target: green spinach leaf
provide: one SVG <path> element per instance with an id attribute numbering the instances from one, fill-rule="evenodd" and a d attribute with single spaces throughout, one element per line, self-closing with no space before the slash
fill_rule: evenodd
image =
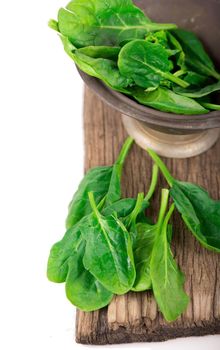
<path id="1" fill-rule="evenodd" d="M 124 45 L 119 54 L 118 65 L 120 71 L 122 75 L 133 80 L 139 86 L 145 88 L 153 87 L 157 87 L 160 85 L 161 81 L 166 79 L 171 81 L 182 87 L 187 87 L 188 83 L 182 80 L 170 73 L 170 71 L 172 68 L 172 64 L 169 60 L 169 55 L 166 49 L 161 45 L 156 43 L 152 43 L 145 40 L 134 40 Z"/>
<path id="2" fill-rule="evenodd" d="M 68 272 L 69 267 L 68 266 L 68 261 L 72 255 L 75 255 L 77 248 L 81 243 L 83 241 L 81 233 L 78 225 L 76 225 L 69 229 L 65 234 L 62 240 L 54 244 L 51 248 L 47 266 L 47 276 L 50 281 L 57 283 L 61 283 L 65 282 Z"/>
<path id="3" fill-rule="evenodd" d="M 107 206 L 120 199 L 121 197 L 121 189 L 120 184 L 122 168 L 128 152 L 133 142 L 132 138 L 127 138 L 115 163 L 113 166 L 97 167 L 90 169 L 84 177 L 80 184 L 69 205 L 68 215 L 66 221 L 66 227 L 70 228 L 76 223 L 84 216 L 85 216 L 92 212 L 87 193 L 91 191 L 93 192 L 96 202 L 99 203 L 105 196 L 105 205 Z"/>
<path id="4" fill-rule="evenodd" d="M 163 222 L 166 210 L 169 193 L 168 191 L 162 191 L 162 197 L 159 215 L 158 220 L 156 224 L 150 225 L 146 223 L 137 223 L 137 236 L 134 242 L 133 247 L 134 257 L 136 272 L 136 279 L 132 288 L 132 290 L 137 292 L 146 290 L 151 289 L 152 283 L 150 273 L 150 263 L 152 255 L 152 251 L 154 246 L 155 240 L 158 234 L 161 229 L 161 226 Z"/>
<path id="5" fill-rule="evenodd" d="M 183 79 L 189 83 L 190 84 L 194 86 L 198 86 L 199 87 L 204 86 L 204 85 L 207 81 L 207 76 L 202 75 L 198 73 L 192 71 L 188 71 L 185 75 Z"/>
<path id="6" fill-rule="evenodd" d="M 134 282 L 135 276 L 135 270 L 133 258 L 132 246 L 130 237 L 125 227 L 116 216 L 105 217 L 98 212 L 93 195 L 90 191 L 89 196 L 90 201 L 93 211 L 93 215 L 92 215 L 88 225 L 84 225 L 81 227 L 81 231 L 86 242 L 85 254 L 83 259 L 83 263 L 86 269 L 108 290 L 115 294 L 123 294 L 130 290 Z"/>
<path id="7" fill-rule="evenodd" d="M 172 49 L 177 51 L 176 56 L 176 63 L 180 68 L 182 71 L 186 71 L 187 70 L 186 65 L 185 58 L 185 54 L 181 45 L 177 39 L 169 32 L 167 32 L 167 37 L 168 43 L 171 48 Z"/>
<path id="8" fill-rule="evenodd" d="M 183 96 L 189 97 L 192 98 L 200 98 L 208 95 L 214 92 L 219 91 L 220 91 L 220 81 L 217 82 L 217 83 L 210 85 L 204 87 L 199 89 L 184 89 L 177 87 L 174 88 L 174 92 Z"/>
<path id="9" fill-rule="evenodd" d="M 103 45 L 113 46 L 118 45 L 123 41 L 128 39 L 143 38 L 148 32 L 163 29 L 172 29 L 177 27 L 172 24 L 162 24 L 152 23 L 144 14 L 140 9 L 133 5 L 132 0 L 110 0 L 106 1 L 100 0 L 73 0 L 65 8 L 61 8 L 58 13 L 58 26 L 59 30 L 63 35 L 68 37 L 77 48 L 92 45 L 98 46 Z"/>
<path id="10" fill-rule="evenodd" d="M 151 289 L 152 285 L 150 274 L 150 263 L 151 255 L 155 239 L 156 233 L 158 229 L 158 225 L 150 225 L 146 223 L 137 223 L 137 237 L 133 248 L 135 265 L 136 271 L 136 278 L 132 290 L 136 292 L 143 291 Z"/>
<path id="11" fill-rule="evenodd" d="M 150 92 L 146 92 L 140 89 L 133 89 L 133 95 L 136 100 L 140 103 L 147 106 L 166 112 L 170 112 L 172 113 L 190 115 L 199 114 L 203 114 L 208 113 L 208 110 L 203 107 L 196 101 L 190 98 L 183 96 L 181 96 L 166 88 L 159 87 L 157 90 Z"/>
<path id="12" fill-rule="evenodd" d="M 93 311 L 105 306 L 110 302 L 113 296 L 112 293 L 105 289 L 84 267 L 82 262 L 85 250 L 85 241 L 84 241 L 79 228 L 79 223 L 67 231 L 62 240 L 52 246 L 47 266 L 47 275 L 49 280 L 53 282 L 60 283 L 66 282 L 66 294 L 68 299 L 77 307 L 85 311 Z M 85 223 L 89 217 L 85 217 L 80 221 Z"/>
<path id="13" fill-rule="evenodd" d="M 69 205 L 68 210 L 68 215 L 66 221 L 66 229 L 70 228 L 76 224 L 82 217 L 87 215 L 91 212 L 91 208 L 87 196 L 88 191 L 92 190 L 94 193 L 95 199 L 98 203 L 105 197 L 107 192 L 108 192 L 109 186 L 111 180 L 113 167 L 109 167 L 105 166 L 106 167 L 98 167 L 90 169 L 84 177 L 80 184 Z"/>
<path id="14" fill-rule="evenodd" d="M 135 208 L 136 202 L 136 198 L 124 198 L 117 201 L 106 207 L 101 211 L 102 215 L 106 216 L 110 216 L 112 215 L 116 212 L 119 218 L 128 216 L 133 210 Z"/>
<path id="15" fill-rule="evenodd" d="M 171 322 L 177 319 L 186 308 L 189 302 L 189 298 L 184 291 L 183 287 L 184 281 L 184 275 L 179 269 L 173 257 L 168 238 L 168 234 L 167 230 L 170 217 L 174 209 L 174 205 L 172 205 L 162 225 L 162 229 L 158 231 L 154 244 L 152 252 L 152 256 L 150 262 L 150 276 L 152 281 L 153 291 L 156 300 L 160 310 L 167 321 Z"/>
<path id="16" fill-rule="evenodd" d="M 86 73 L 94 77 L 101 79 L 105 84 L 114 89 L 121 92 L 130 93 L 125 88 L 132 83 L 131 79 L 124 77 L 120 74 L 119 70 L 115 61 L 116 52 L 118 52 L 117 48 L 113 48 L 106 51 L 104 55 L 105 47 L 98 47 L 95 49 L 90 47 L 84 48 L 77 50 L 75 46 L 71 43 L 67 37 L 61 36 L 62 41 L 66 52 L 74 61 L 79 68 Z M 102 57 L 94 57 L 98 55 Z"/>
<path id="17" fill-rule="evenodd" d="M 163 30 L 163 31 L 152 32 L 147 35 L 145 39 L 147 41 L 153 43 L 159 44 L 163 46 L 166 50 L 168 55 L 168 57 L 175 56 L 178 52 L 179 54 L 179 49 L 175 48 L 171 48 L 169 44 L 167 36 L 168 36 L 168 32 Z"/>
<path id="18" fill-rule="evenodd" d="M 120 47 L 99 46 L 87 46 L 89 47 L 85 47 L 78 49 L 77 48 L 77 53 L 78 53 L 94 58 L 101 58 L 114 60 L 116 63 L 117 61 L 120 50 Z"/>
<path id="19" fill-rule="evenodd" d="M 186 225 L 200 243 L 206 248 L 220 253 L 220 201 L 216 201 L 210 198 L 207 192 L 201 187 L 194 184 L 179 181 L 173 178 L 169 171 L 158 155 L 152 150 L 148 149 L 149 154 L 159 167 L 164 176 L 171 187 L 170 195 L 173 199 L 177 209 L 180 213 Z"/>
<path id="20" fill-rule="evenodd" d="M 86 242 L 82 241 L 79 246 L 77 252 L 69 258 L 68 263 L 68 272 L 65 285 L 66 293 L 67 298 L 69 299 L 71 303 L 80 309 L 87 312 L 90 311 L 94 311 L 103 307 L 109 304 L 113 297 L 113 294 L 103 287 L 101 283 L 91 274 L 85 268 L 83 264 L 83 258 L 85 250 L 85 243 Z"/>
<path id="21" fill-rule="evenodd" d="M 175 180 L 172 187 L 171 191 L 171 195 L 178 210 L 181 214 L 184 221 L 188 227 L 194 235 L 205 248 L 216 251 L 216 252 L 220 252 L 220 201 L 215 201 L 209 197 L 208 193 L 202 188 L 194 184 L 177 181 Z"/>
<path id="22" fill-rule="evenodd" d="M 205 51 L 203 46 L 199 39 L 198 39 L 194 33 L 181 29 L 177 29 L 172 31 L 172 33 L 180 43 L 185 53 L 186 57 L 186 64 L 191 67 L 197 72 L 203 75 L 208 75 L 220 80 L 220 74 L 216 71 L 213 63 L 209 56 Z"/>

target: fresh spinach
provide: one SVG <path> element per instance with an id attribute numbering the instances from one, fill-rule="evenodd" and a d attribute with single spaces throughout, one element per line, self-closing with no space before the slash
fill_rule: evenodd
<path id="1" fill-rule="evenodd" d="M 202 245 L 208 249 L 220 252 L 220 201 L 214 201 L 204 189 L 194 184 L 177 181 L 176 180 L 173 184 L 171 191 L 171 195 L 175 203 L 178 210 L 181 214 L 185 223 Z"/>
<path id="2" fill-rule="evenodd" d="M 176 62 L 177 66 L 179 66 L 182 71 L 186 71 L 187 70 L 186 65 L 186 59 L 185 54 L 181 45 L 177 39 L 170 33 L 172 32 L 167 32 L 167 36 L 168 44 L 171 48 L 172 49 L 177 51 L 176 55 L 177 57 Z"/>
<path id="3" fill-rule="evenodd" d="M 105 289 L 85 268 L 82 262 L 85 249 L 85 242 L 83 239 L 78 225 L 77 225 L 67 231 L 62 240 L 53 245 L 48 261 L 47 272 L 48 279 L 53 282 L 60 283 L 66 282 L 66 294 L 68 299 L 76 306 L 82 310 L 87 311 L 95 310 L 105 306 L 110 302 L 113 296 L 112 293 Z M 82 219 L 84 222 L 88 219 L 86 217 Z"/>
<path id="4" fill-rule="evenodd" d="M 158 110 L 179 114 L 192 114 L 190 115 L 199 114 L 203 114 L 208 113 L 208 110 L 204 108 L 201 104 L 191 98 L 179 95 L 172 91 L 168 89 L 163 87 L 158 87 L 155 91 L 149 92 L 139 89 L 133 89 L 133 95 L 136 100 L 140 103 Z"/>
<path id="5" fill-rule="evenodd" d="M 87 74 L 101 80 L 112 89 L 137 99 L 139 103 L 166 112 L 189 115 L 207 113 L 211 110 L 220 110 L 215 104 L 214 98 L 205 105 L 197 97 L 212 93 L 217 88 L 213 85 L 218 84 L 215 79 L 220 80 L 220 73 L 217 72 L 211 59 L 205 51 L 202 44 L 193 33 L 178 28 L 172 24 L 162 24 L 154 23 L 137 7 L 129 0 L 110 0 L 106 1 L 98 0 L 73 0 L 65 8 L 61 8 L 58 13 L 58 21 L 50 20 L 48 25 L 58 33 L 63 43 L 66 52 L 80 69 Z M 196 100 L 187 100 L 176 96 L 173 92 Z M 134 92 L 143 87 L 144 92 L 139 92 L 137 97 Z"/>
<path id="6" fill-rule="evenodd" d="M 81 233 L 78 225 L 76 225 L 69 229 L 65 234 L 61 241 L 58 242 L 53 245 L 50 251 L 47 267 L 47 276 L 50 281 L 58 283 L 62 283 L 65 282 L 68 272 L 69 267 L 68 266 L 68 261 L 72 255 L 74 255 L 79 245 L 82 241 Z"/>
<path id="7" fill-rule="evenodd" d="M 131 239 L 128 232 L 125 227 L 116 215 L 107 217 L 103 216 L 98 210 L 92 192 L 88 194 L 93 213 L 87 225 L 81 226 L 81 231 L 86 242 L 85 254 L 83 259 L 83 263 L 86 269 L 106 288 L 114 294 L 123 294 L 130 290 L 134 282 L 135 276 L 135 271 L 132 248 Z"/>
<path id="8" fill-rule="evenodd" d="M 48 280 L 58 283 L 66 283 L 66 297 L 79 308 L 85 311 L 92 311 L 108 305 L 114 294 L 124 294 L 130 290 L 137 291 L 152 289 L 160 309 L 167 321 L 173 321 L 186 309 L 188 298 L 183 289 L 184 277 L 173 258 L 170 246 L 172 237 L 172 227 L 169 223 L 175 205 L 187 226 L 199 242 L 206 248 L 220 253 L 220 201 L 214 201 L 202 187 L 174 179 L 163 162 L 155 152 L 147 150 L 155 162 L 149 191 L 145 197 L 143 193 L 139 193 L 137 198 L 121 198 L 121 177 L 123 165 L 133 141 L 130 137 L 125 142 L 115 163 L 111 166 L 96 167 L 88 171 L 71 201 L 66 222 L 67 231 L 62 239 L 52 246 L 48 260 L 47 271 Z M 62 41 L 65 51 L 82 71 L 101 80 L 109 87 L 132 97 L 142 104 L 166 112 L 190 115 L 207 113 L 211 110 L 220 110 L 220 106 L 216 104 L 213 93 L 219 90 L 220 75 L 198 38 L 192 33 L 177 28 L 172 24 L 155 24 L 138 8 L 129 0 L 74 0 L 58 12 L 58 21 L 51 20 L 48 25 L 57 32 Z M 171 188 L 170 194 L 174 202 L 167 213 L 169 190 L 163 190 L 158 220 L 155 224 L 144 214 L 157 185 L 158 166 L 162 172 Z"/>
<path id="9" fill-rule="evenodd" d="M 183 79 L 189 83 L 189 84 L 193 86 L 197 86 L 199 87 L 204 86 L 204 85 L 207 81 L 207 76 L 202 75 L 198 73 L 191 71 L 187 71 Z"/>
<path id="10" fill-rule="evenodd" d="M 152 225 L 145 223 L 141 223 L 137 224 L 137 236 L 133 246 L 135 266 L 136 270 L 136 279 L 132 288 L 132 290 L 137 292 L 147 290 L 152 288 L 152 283 L 150 273 L 150 263 L 155 240 L 161 228 L 164 218 L 166 210 L 165 199 L 168 200 L 168 196 L 164 199 L 164 193 L 168 194 L 170 193 L 162 191 L 162 196 L 161 205 L 160 209 L 157 223 Z"/>
<path id="11" fill-rule="evenodd" d="M 116 63 L 117 61 L 120 50 L 120 47 L 99 46 L 87 46 L 89 47 L 85 47 L 78 49 L 77 48 L 77 52 L 84 55 L 94 58 L 101 58 L 114 60 Z"/>
<path id="12" fill-rule="evenodd" d="M 167 37 L 169 32 L 162 30 L 164 31 L 161 31 L 150 33 L 146 36 L 145 40 L 148 42 L 159 44 L 163 46 L 163 48 L 165 48 L 168 55 L 168 57 L 174 56 L 178 54 L 176 53 L 179 53 L 179 49 L 175 48 L 171 48 L 171 47 L 169 44 L 168 39 Z M 170 63 L 171 68 L 173 68 L 173 65 L 171 60 Z"/>
<path id="13" fill-rule="evenodd" d="M 124 198 L 117 201 L 106 207 L 102 210 L 102 214 L 105 216 L 110 216 L 117 212 L 117 216 L 120 218 L 122 217 L 126 217 L 134 210 L 136 203 L 136 199 L 134 198 Z"/>
<path id="14" fill-rule="evenodd" d="M 93 192 L 96 202 L 99 203 L 105 196 L 105 207 L 117 201 L 121 198 L 121 188 L 120 184 L 122 168 L 127 155 L 131 146 L 133 142 L 132 138 L 129 137 L 125 142 L 118 157 L 118 158 L 113 166 L 98 167 L 90 169 L 84 177 L 80 184 L 69 205 L 68 214 L 66 221 L 66 227 L 71 228 L 75 224 L 83 217 L 91 212 L 91 208 L 88 197 L 87 193 L 91 191 Z"/>
<path id="15" fill-rule="evenodd" d="M 163 222 L 161 229 L 157 231 L 157 233 L 153 247 L 150 263 L 150 276 L 152 283 L 154 295 L 160 310 L 166 320 L 170 322 L 176 320 L 185 310 L 189 302 L 189 298 L 184 291 L 183 287 L 184 281 L 184 275 L 179 269 L 173 257 L 168 238 L 168 223 L 174 209 L 174 205 L 172 205 Z M 169 194 L 168 190 L 163 190 L 162 203 L 166 208 Z"/>
<path id="16" fill-rule="evenodd" d="M 125 142 L 115 164 L 111 167 L 98 167 L 87 173 L 73 199 L 71 208 L 70 227 L 61 240 L 53 245 L 50 252 L 47 268 L 47 275 L 49 280 L 58 283 L 65 283 L 66 295 L 72 304 L 85 311 L 93 311 L 108 305 L 112 299 L 114 294 L 123 294 L 131 290 L 137 292 L 152 289 L 159 308 L 167 321 L 174 321 L 186 308 L 189 300 L 183 289 L 184 277 L 173 258 L 170 246 L 172 238 L 172 226 L 168 224 L 175 205 L 188 227 L 203 246 L 220 253 L 220 201 L 213 201 L 205 190 L 198 186 L 188 183 L 175 180 L 157 154 L 151 150 L 147 150 L 155 163 L 153 167 L 152 177 L 147 196 L 140 192 L 136 198 L 121 198 L 120 180 L 123 164 L 133 140 L 129 137 Z M 170 193 L 174 202 L 166 215 L 169 195 L 169 190 L 162 190 L 161 206 L 156 224 L 152 223 L 145 215 L 145 210 L 148 206 L 156 187 L 159 167 L 171 188 Z M 100 190 L 102 182 L 105 178 L 104 190 Z M 96 195 L 89 190 L 96 190 Z M 99 186 L 99 190 L 97 190 L 97 178 Z"/>
<path id="17" fill-rule="evenodd" d="M 220 201 L 216 201 L 210 198 L 207 192 L 201 187 L 197 185 L 179 181 L 173 178 L 169 171 L 158 155 L 152 150 L 148 149 L 148 152 L 151 157 L 159 167 L 164 176 L 171 187 L 170 194 L 173 199 L 177 209 L 180 213 L 184 222 L 195 237 L 205 248 L 218 252 L 220 252 Z"/>
<path id="18" fill-rule="evenodd" d="M 172 227 L 168 223 L 174 209 L 174 203 L 166 215 L 166 211 L 169 197 L 169 191 L 163 188 L 162 193 L 160 210 L 157 223 L 155 225 L 139 224 L 138 227 L 138 237 L 134 246 L 134 255 L 136 271 L 136 279 L 134 284 L 132 290 L 137 292 L 152 289 L 160 310 L 167 321 L 175 321 L 187 307 L 189 299 L 183 290 L 184 276 L 182 272 L 178 268 L 171 251 L 170 245 L 172 237 Z"/>
<path id="19" fill-rule="evenodd" d="M 220 91 L 220 81 L 218 81 L 218 82 L 204 87 L 201 89 L 182 89 L 178 87 L 174 88 L 174 90 L 176 93 L 181 95 L 184 96 L 192 98 L 200 98 L 208 95 L 214 92 L 219 91 Z"/>
<path id="20" fill-rule="evenodd" d="M 103 287 L 101 283 L 87 270 L 85 268 L 83 264 L 83 258 L 85 250 L 85 243 L 83 240 L 79 245 L 78 249 L 75 255 L 71 256 L 68 261 L 68 272 L 65 285 L 66 295 L 70 302 L 74 305 L 80 309 L 84 311 L 93 311 L 101 308 L 109 304 L 113 297 L 113 294 Z"/>
<path id="21" fill-rule="evenodd" d="M 136 271 L 136 278 L 133 286 L 132 291 L 138 292 L 147 290 L 152 288 L 152 284 L 150 276 L 150 263 L 151 255 L 155 239 L 156 233 L 158 226 L 156 225 L 150 225 L 146 223 L 137 223 L 137 237 L 133 248 L 135 265 Z"/>
<path id="22" fill-rule="evenodd" d="M 105 52 L 105 48 L 101 47 L 97 47 L 96 49 L 90 47 L 84 48 L 77 50 L 67 37 L 61 36 L 62 41 L 66 52 L 74 61 L 79 68 L 86 73 L 92 76 L 100 79 L 104 81 L 106 85 L 118 91 L 128 93 L 128 92 L 125 88 L 131 84 L 132 80 L 122 76 L 119 71 L 119 70 L 115 61 L 116 54 L 119 50 L 117 48 L 113 48 L 109 49 Z"/>
<path id="23" fill-rule="evenodd" d="M 145 40 L 134 40 L 123 46 L 119 54 L 118 65 L 120 71 L 122 75 L 133 80 L 138 86 L 145 88 L 154 87 L 158 87 L 162 80 L 166 79 L 171 81 L 182 87 L 187 87 L 188 83 L 182 80 L 170 73 L 170 71 L 172 68 L 171 61 L 169 61 L 169 56 L 166 49 L 160 44 L 156 43 L 152 43 Z"/>
<path id="24" fill-rule="evenodd" d="M 185 64 L 185 55 L 181 46 L 177 39 L 169 32 L 171 31 L 166 31 L 162 31 L 154 32 L 147 35 L 145 40 L 150 42 L 152 43 L 156 43 L 161 45 L 165 48 L 167 52 L 169 57 L 174 56 L 173 61 L 173 62 L 182 69 L 180 70 L 185 72 L 187 70 Z M 175 76 L 179 76 L 175 72 L 174 74 Z"/>
<path id="25" fill-rule="evenodd" d="M 220 75 L 215 69 L 214 64 L 209 56 L 204 49 L 203 45 L 194 33 L 181 29 L 177 29 L 172 31 L 172 33 L 180 43 L 185 53 L 186 57 L 186 64 L 191 67 L 197 72 L 203 75 L 208 75 L 220 80 Z"/>
<path id="26" fill-rule="evenodd" d="M 81 232 L 81 227 L 88 227 L 93 214 L 91 213 L 84 217 L 66 232 L 62 240 L 53 245 L 50 252 L 47 268 L 47 275 L 49 280 L 53 282 L 60 283 L 66 282 L 66 290 L 67 298 L 77 307 L 85 311 L 92 311 L 101 308 L 109 303 L 113 295 L 87 270 L 85 268 L 83 264 L 83 259 L 85 252 L 85 240 Z M 135 207 L 138 200 L 129 198 L 131 199 L 122 199 L 103 209 L 103 213 L 106 215 L 112 215 L 116 212 L 118 216 L 127 216 Z M 100 203 L 98 207 L 102 207 Z"/>
<path id="27" fill-rule="evenodd" d="M 61 8 L 58 13 L 58 22 L 57 26 L 62 34 L 68 37 L 74 45 L 78 48 L 93 45 L 97 46 L 102 45 L 114 46 L 119 44 L 123 41 L 128 39 L 143 38 L 148 32 L 163 29 L 172 29 L 176 28 L 176 25 L 170 24 L 162 24 L 152 23 L 139 8 L 133 5 L 132 0 L 110 0 L 106 1 L 96 0 L 73 0 L 65 8 Z"/>
<path id="28" fill-rule="evenodd" d="M 51 249 L 48 261 L 47 269 L 47 273 L 48 279 L 52 281 L 57 283 L 61 283 L 65 282 L 67 275 L 69 267 L 68 266 L 68 262 L 72 255 L 83 240 L 81 232 L 81 227 L 85 225 L 88 226 L 89 221 L 91 220 L 92 212 L 89 214 L 84 216 L 76 223 L 70 228 L 66 232 L 63 238 L 58 242 L 53 245 Z M 101 213 L 105 216 L 111 216 L 116 213 L 119 218 L 128 218 L 130 213 L 132 213 L 136 206 L 137 199 L 133 198 L 128 198 L 122 199 L 112 204 L 108 207 L 102 208 L 105 201 L 105 196 L 104 199 L 99 203 L 98 208 L 102 209 Z"/>

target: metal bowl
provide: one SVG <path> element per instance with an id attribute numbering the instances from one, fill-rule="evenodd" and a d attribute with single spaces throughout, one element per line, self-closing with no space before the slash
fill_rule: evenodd
<path id="1" fill-rule="evenodd" d="M 220 111 L 215 111 L 202 115 L 193 115 L 187 116 L 170 113 L 162 112 L 142 105 L 123 94 L 112 90 L 99 80 L 81 72 L 80 73 L 86 84 L 108 104 L 122 113 L 124 125 L 130 135 L 134 137 L 141 147 L 151 147 L 160 154 L 165 156 L 182 158 L 189 157 L 202 153 L 211 147 L 217 140 L 219 136 L 220 120 Z M 139 7 L 154 21 L 172 23 L 176 23 L 178 26 L 195 32 L 202 41 L 207 51 L 213 59 L 217 68 L 220 68 L 220 30 L 219 26 L 220 14 L 220 0 L 187 0 L 183 1 L 175 0 L 141 0 L 133 2 Z"/>

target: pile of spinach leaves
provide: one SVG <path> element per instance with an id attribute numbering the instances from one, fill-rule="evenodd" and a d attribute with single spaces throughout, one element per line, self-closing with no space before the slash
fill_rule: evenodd
<path id="1" fill-rule="evenodd" d="M 139 193 L 136 198 L 122 198 L 121 187 L 121 179 L 124 163 L 134 141 L 129 137 L 124 144 L 115 163 L 111 166 L 97 167 L 89 170 L 81 182 L 69 205 L 66 223 L 66 232 L 63 238 L 52 246 L 47 264 L 47 276 L 50 281 L 58 283 L 65 283 L 67 298 L 80 309 L 86 311 L 91 311 L 99 309 L 109 304 L 114 295 L 121 295 L 131 291 L 139 292 L 148 290 L 152 290 L 159 308 L 166 320 L 171 322 L 177 319 L 185 310 L 190 299 L 184 291 L 184 276 L 174 259 L 171 248 L 172 236 L 172 227 L 170 220 L 175 208 L 179 211 L 186 225 L 198 241 L 207 249 L 220 253 L 220 201 L 213 201 L 204 189 L 194 184 L 184 182 L 174 179 L 163 162 L 153 150 L 147 150 L 154 162 L 148 194 Z M 145 215 L 156 188 L 159 168 L 171 189 L 161 189 L 160 208 L 156 222 Z M 174 202 L 169 205 L 169 198 Z"/>
<path id="2" fill-rule="evenodd" d="M 207 113 L 211 110 L 220 110 L 219 100 L 220 82 L 220 73 L 216 71 L 213 61 L 206 52 L 202 44 L 194 33 L 180 29 L 174 24 L 154 23 L 137 7 L 129 0 L 73 0 L 66 7 L 59 10 L 57 21 L 49 20 L 49 26 L 58 32 L 66 52 L 74 61 L 79 68 L 87 74 L 102 80 L 106 85 L 115 90 L 128 95 L 140 103 L 158 110 L 179 114 L 191 115 Z"/>

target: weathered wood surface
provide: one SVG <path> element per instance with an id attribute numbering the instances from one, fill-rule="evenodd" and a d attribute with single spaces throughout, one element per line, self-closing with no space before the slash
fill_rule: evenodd
<path id="1" fill-rule="evenodd" d="M 94 312 L 88 313 L 77 311 L 76 334 L 76 341 L 80 343 L 94 344 L 118 343 L 152 341 L 161 341 L 173 338 L 186 336 L 212 334 L 220 333 L 220 255 L 204 249 L 200 245 L 188 231 L 176 212 L 173 218 L 174 232 L 174 237 L 172 246 L 175 257 L 179 265 L 186 275 L 185 289 L 191 299 L 188 309 L 176 322 L 170 323 L 165 322 L 162 316 L 158 311 L 151 292 L 135 293 L 130 293 L 124 296 L 117 296 L 107 308 Z M 113 163 L 116 158 L 123 141 L 127 135 L 122 125 L 120 114 L 106 105 L 86 87 L 85 94 L 84 123 L 85 143 L 85 170 L 98 165 L 108 165 Z M 197 183 L 207 188 L 214 199 L 220 198 L 220 141 L 215 146 L 203 155 L 189 159 L 181 160 L 166 159 L 166 163 L 174 176 Z M 152 164 L 147 154 L 140 147 L 134 146 L 125 167 L 123 181 L 123 191 L 126 196 L 135 196 L 138 192 L 147 191 L 150 179 Z M 154 213 L 158 212 L 159 191 L 156 192 L 149 214 L 155 217 Z M 160 178 L 160 185 L 166 186 L 164 180 Z"/>

